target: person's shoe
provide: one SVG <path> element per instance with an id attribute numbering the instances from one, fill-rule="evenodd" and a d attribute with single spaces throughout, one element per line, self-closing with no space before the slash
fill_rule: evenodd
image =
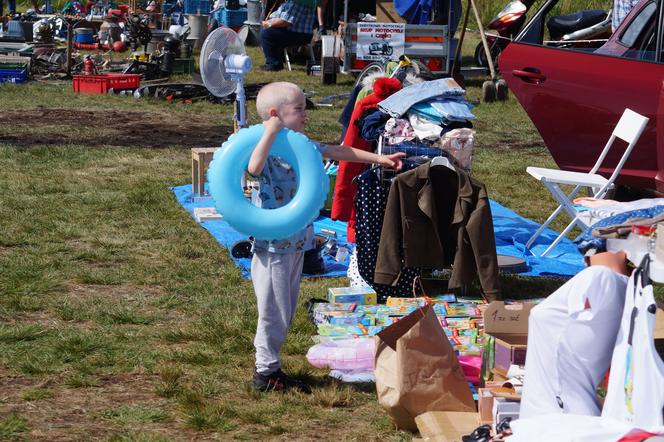
<path id="1" fill-rule="evenodd" d="M 272 65 L 266 64 L 261 66 L 261 70 L 270 72 L 275 71 L 279 71 L 283 70 L 283 65 Z"/>
<path id="2" fill-rule="evenodd" d="M 472 433 L 468 435 L 462 436 L 462 442 L 487 442 L 491 440 L 491 427 L 488 425 L 483 425 L 476 428 Z"/>
<path id="3" fill-rule="evenodd" d="M 288 376 L 280 369 L 268 375 L 263 375 L 257 372 L 254 372 L 253 379 L 253 386 L 255 390 L 268 392 L 271 391 L 277 391 L 296 390 L 306 394 L 311 394 L 311 387 L 302 381 Z"/>
<path id="4" fill-rule="evenodd" d="M 325 273 L 326 270 L 324 261 L 320 254 L 320 250 L 315 248 L 305 252 L 303 259 L 303 273 L 309 275 L 315 275 Z"/>
<path id="5" fill-rule="evenodd" d="M 250 258 L 253 256 L 252 249 L 252 245 L 251 241 L 247 240 L 240 240 L 233 244 L 231 248 L 231 256 L 235 258 Z"/>

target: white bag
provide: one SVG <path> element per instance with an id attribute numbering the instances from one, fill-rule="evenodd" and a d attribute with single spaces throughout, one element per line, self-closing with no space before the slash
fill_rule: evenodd
<path id="1" fill-rule="evenodd" d="M 646 255 L 640 266 L 632 274 L 628 283 L 624 309 L 615 349 L 613 353 L 607 395 L 601 417 L 607 417 L 619 420 L 640 428 L 651 426 L 664 426 L 663 410 L 664 404 L 664 363 L 657 353 L 654 344 L 654 328 L 657 308 L 649 280 L 649 270 L 650 258 Z M 644 279 L 647 284 L 644 288 Z"/>

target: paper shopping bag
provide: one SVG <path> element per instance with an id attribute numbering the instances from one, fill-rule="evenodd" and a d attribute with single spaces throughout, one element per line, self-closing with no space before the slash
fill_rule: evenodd
<path id="1" fill-rule="evenodd" d="M 453 349 L 431 307 L 419 309 L 380 332 L 377 336 L 375 360 L 375 373 L 377 392 L 379 402 L 392 418 L 398 428 L 416 431 L 415 417 L 429 411 L 453 411 L 476 412 L 475 405 L 471 392 Z"/>

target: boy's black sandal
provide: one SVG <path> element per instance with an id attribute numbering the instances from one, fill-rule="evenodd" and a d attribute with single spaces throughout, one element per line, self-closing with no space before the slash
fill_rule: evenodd
<path id="1" fill-rule="evenodd" d="M 252 250 L 252 245 L 251 241 L 247 240 L 241 240 L 236 242 L 232 245 L 231 252 L 231 256 L 234 258 L 251 258 L 253 255 Z"/>
<path id="2" fill-rule="evenodd" d="M 280 369 L 268 375 L 264 375 L 254 372 L 253 381 L 253 386 L 256 390 L 268 392 L 271 391 L 277 391 L 296 390 L 306 394 L 311 394 L 311 389 L 309 385 L 302 381 L 288 376 Z"/>

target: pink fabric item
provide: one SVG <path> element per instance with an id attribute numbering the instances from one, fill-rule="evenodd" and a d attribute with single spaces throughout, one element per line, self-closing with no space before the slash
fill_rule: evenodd
<path id="1" fill-rule="evenodd" d="M 306 356 L 309 363 L 316 368 L 327 368 L 341 370 L 374 370 L 374 362 L 375 342 L 373 338 L 361 338 L 359 339 L 345 339 L 320 343 L 313 346 L 309 349 Z"/>
<path id="2" fill-rule="evenodd" d="M 656 436 L 661 436 L 662 434 L 651 433 L 640 429 L 636 429 L 621 438 L 618 442 L 639 442 L 644 441 L 651 437 Z"/>
<path id="3" fill-rule="evenodd" d="M 415 135 L 413 129 L 408 121 L 404 119 L 399 119 L 391 118 L 386 122 L 384 131 L 385 141 L 389 144 L 396 144 L 414 139 Z"/>
<path id="4" fill-rule="evenodd" d="M 475 356 L 459 355 L 458 359 L 467 381 L 471 382 L 474 385 L 479 385 L 480 379 L 480 375 L 481 365 L 482 361 L 481 356 Z"/>
<path id="5" fill-rule="evenodd" d="M 579 206 L 591 208 L 595 208 L 617 203 L 617 201 L 605 199 L 600 199 L 589 197 L 580 197 L 573 200 L 574 204 Z"/>

